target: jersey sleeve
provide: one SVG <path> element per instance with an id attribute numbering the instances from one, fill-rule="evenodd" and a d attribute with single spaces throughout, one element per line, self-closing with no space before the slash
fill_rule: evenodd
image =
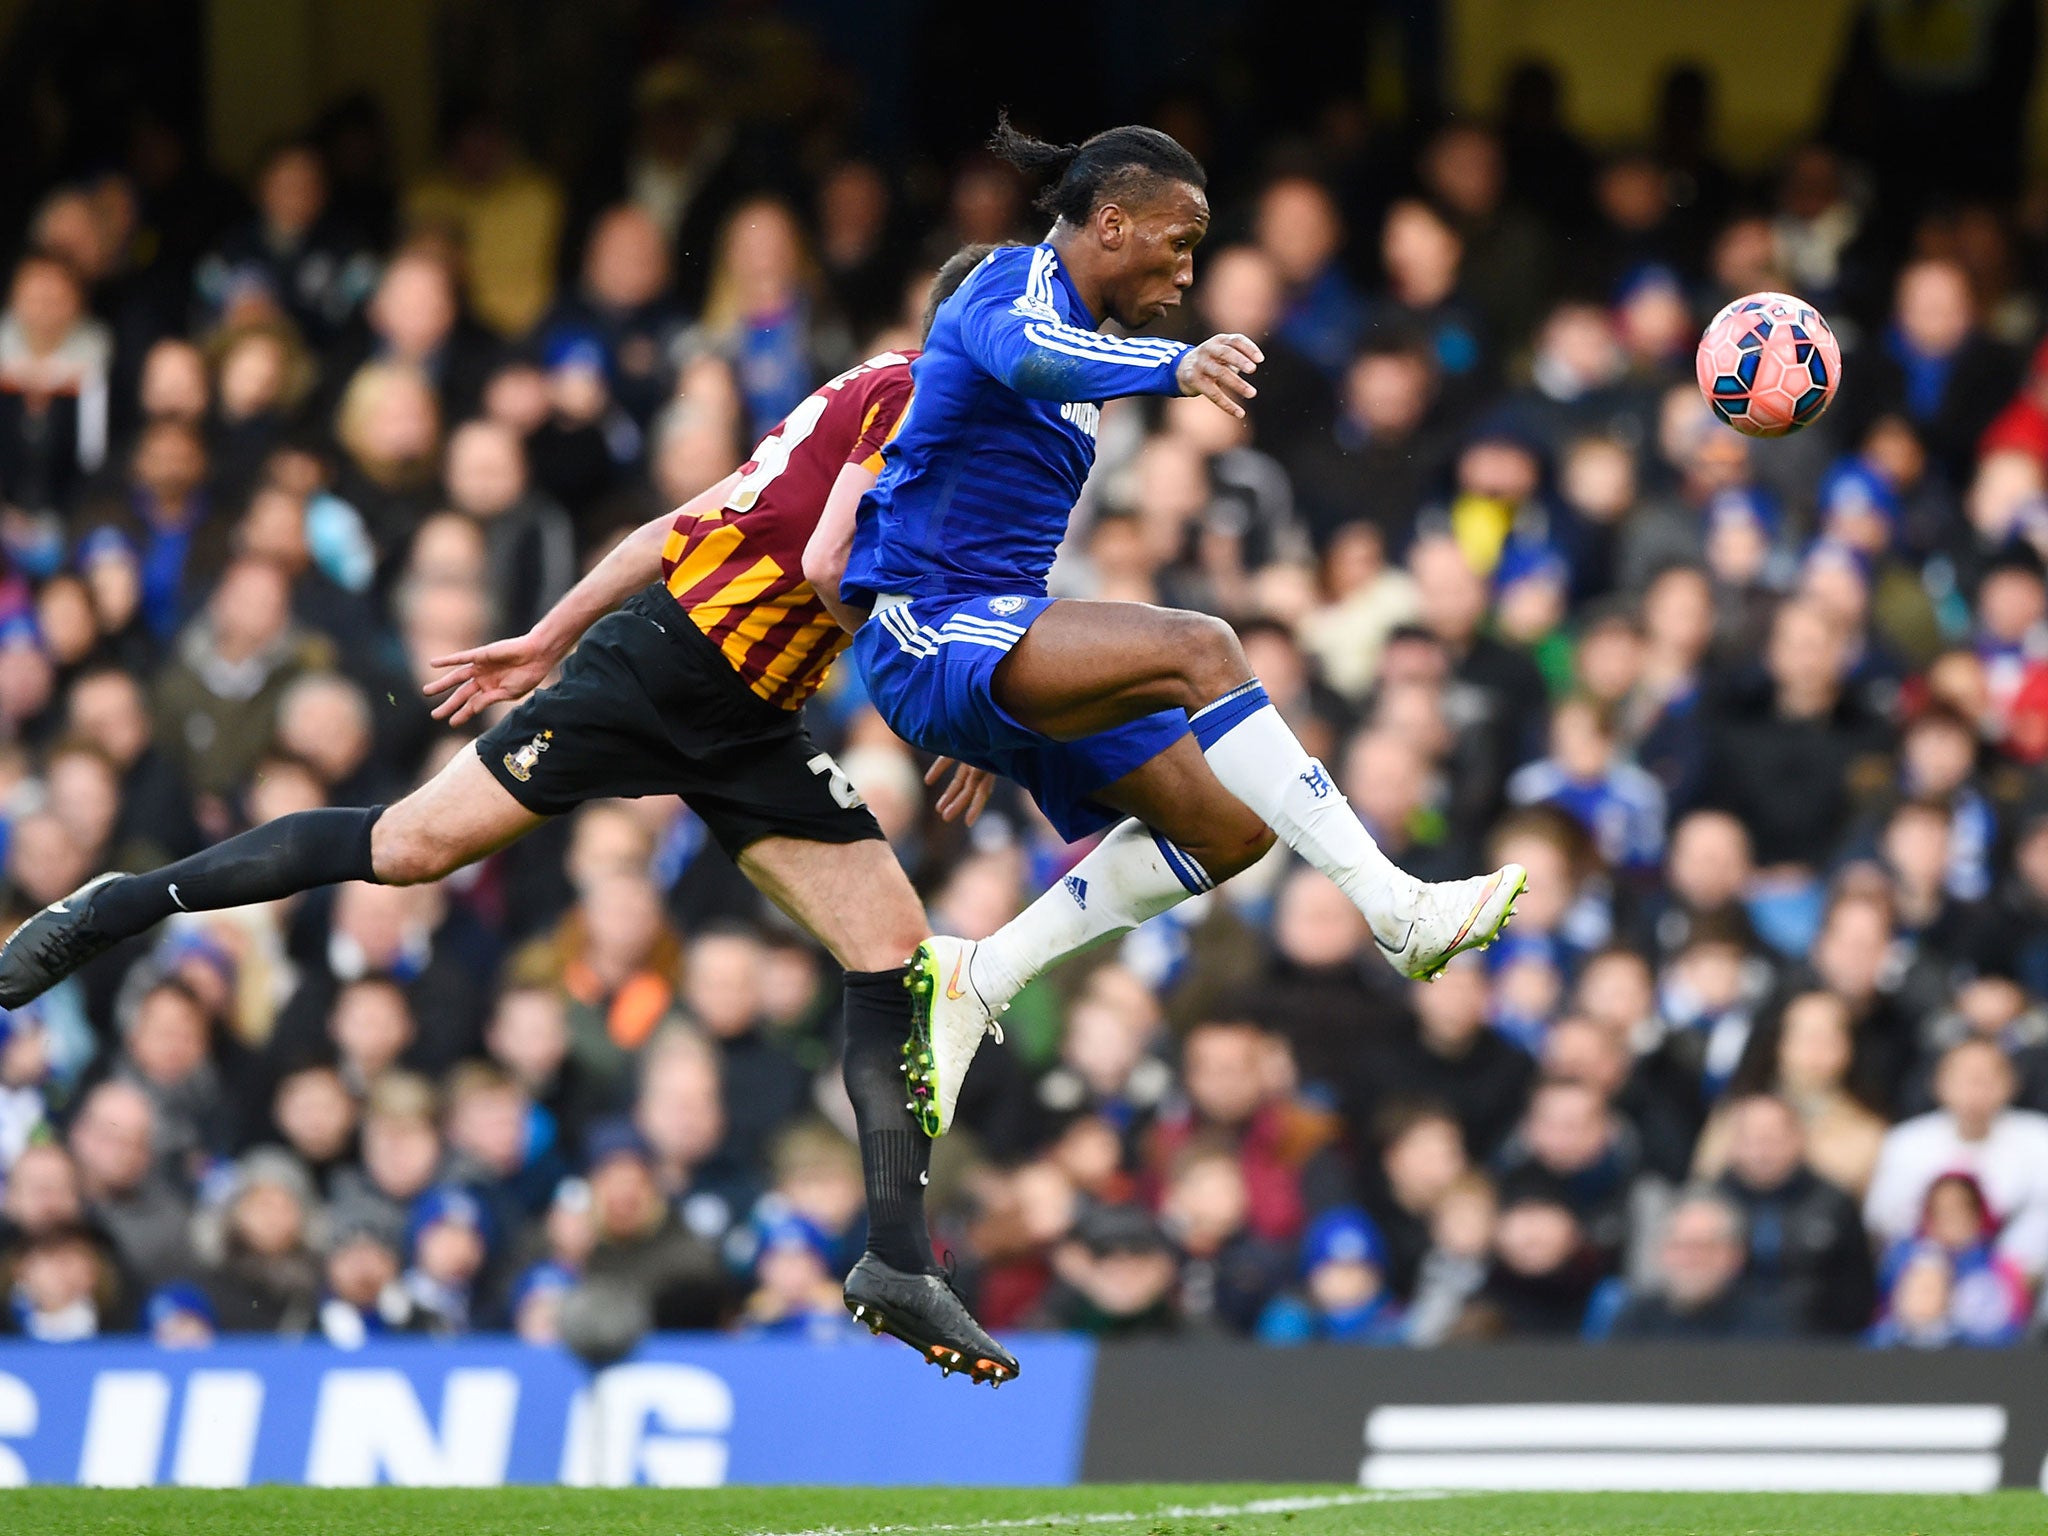
<path id="1" fill-rule="evenodd" d="M 963 348 L 980 368 L 1028 398 L 1057 401 L 1093 401 L 1140 394 L 1178 395 L 1175 371 L 1186 345 L 1161 338 L 1117 338 L 1075 326 L 1062 319 L 1049 290 L 1053 280 L 1042 249 L 1029 263 L 1015 262 L 987 274 L 965 297 L 959 327 Z"/>
<path id="2" fill-rule="evenodd" d="M 883 466 L 883 449 L 901 427 L 907 415 L 913 388 L 909 368 L 904 365 L 878 370 L 873 377 L 875 381 L 862 402 L 861 430 L 845 462 L 849 465 L 858 465 L 879 473 Z"/>

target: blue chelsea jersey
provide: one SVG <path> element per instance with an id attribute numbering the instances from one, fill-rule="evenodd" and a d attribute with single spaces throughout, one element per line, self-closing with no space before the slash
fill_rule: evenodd
<path id="1" fill-rule="evenodd" d="M 938 310 L 930 336 L 912 371 L 913 399 L 902 427 L 887 449 L 882 477 L 860 506 L 842 597 L 864 608 L 883 595 L 1040 594 L 1094 457 L 1101 401 L 1126 395 L 1179 393 L 1174 374 L 1185 345 L 1155 337 L 1116 338 L 1100 333 L 1050 244 L 994 250 Z"/>

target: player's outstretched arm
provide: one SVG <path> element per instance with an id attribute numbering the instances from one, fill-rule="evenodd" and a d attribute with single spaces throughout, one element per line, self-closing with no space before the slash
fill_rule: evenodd
<path id="1" fill-rule="evenodd" d="M 841 602 L 839 593 L 849 559 L 859 503 L 878 480 L 879 472 L 863 463 L 849 463 L 841 468 L 802 557 L 803 574 L 835 621 L 850 634 L 856 631 L 868 615 Z"/>
<path id="2" fill-rule="evenodd" d="M 431 665 L 443 670 L 422 687 L 426 697 L 442 696 L 432 715 L 459 726 L 494 704 L 520 698 L 537 688 L 592 624 L 637 590 L 660 578 L 664 545 L 679 515 L 701 515 L 722 506 L 739 480 L 737 470 L 675 512 L 666 513 L 631 532 L 524 634 L 431 660 Z"/>
<path id="3" fill-rule="evenodd" d="M 1248 337 L 1233 333 L 1215 335 L 1182 355 L 1175 370 L 1180 395 L 1205 397 L 1232 416 L 1242 419 L 1246 414 L 1243 403 L 1258 393 L 1247 377 L 1263 360 L 1263 352 Z"/>
<path id="4" fill-rule="evenodd" d="M 1175 369 L 1189 349 L 1184 343 L 1151 336 L 1117 337 L 1068 324 L 1034 286 L 1036 280 L 1020 267 L 1013 284 L 990 280 L 972 292 L 959 321 L 961 345 L 981 368 L 1023 396 L 1049 401 L 1096 401 L 1133 395 L 1182 393 Z"/>

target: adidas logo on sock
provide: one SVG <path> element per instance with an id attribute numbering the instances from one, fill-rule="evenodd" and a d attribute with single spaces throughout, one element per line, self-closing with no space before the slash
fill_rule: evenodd
<path id="1" fill-rule="evenodd" d="M 1088 882 L 1083 878 L 1076 875 L 1071 875 L 1065 878 L 1063 884 L 1081 909 L 1085 910 L 1087 903 Z"/>

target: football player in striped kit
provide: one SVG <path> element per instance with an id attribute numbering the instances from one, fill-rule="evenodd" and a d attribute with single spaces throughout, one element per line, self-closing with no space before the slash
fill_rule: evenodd
<path id="1" fill-rule="evenodd" d="M 848 526 L 910 404 L 912 354 L 881 353 L 822 385 L 761 440 L 749 462 L 678 510 L 634 530 L 526 634 L 436 660 L 437 716 L 459 726 L 492 705 L 525 698 L 425 785 L 391 807 L 325 808 L 283 816 L 151 873 L 102 875 L 28 919 L 0 949 L 0 1007 L 19 1008 L 108 948 L 177 913 L 243 906 L 346 880 L 402 885 L 436 881 L 591 799 L 679 794 L 757 887 L 817 938 L 846 970 L 844 1079 L 858 1120 L 868 1202 L 869 1247 L 846 1282 L 846 1303 L 864 1323 L 902 1338 L 933 1363 L 997 1385 L 1017 1375 L 1017 1360 L 982 1330 L 933 1263 L 923 1204 L 931 1140 L 942 1128 L 931 1074 L 906 1045 L 920 1030 L 907 959 L 931 933 L 922 905 L 857 791 L 805 730 L 801 710 L 849 639 L 804 574 L 806 549 L 830 509 Z M 977 769 L 957 768 L 941 812 L 977 809 L 988 781 Z M 933 285 L 934 307 L 987 253 L 979 246 L 950 259 Z"/>

